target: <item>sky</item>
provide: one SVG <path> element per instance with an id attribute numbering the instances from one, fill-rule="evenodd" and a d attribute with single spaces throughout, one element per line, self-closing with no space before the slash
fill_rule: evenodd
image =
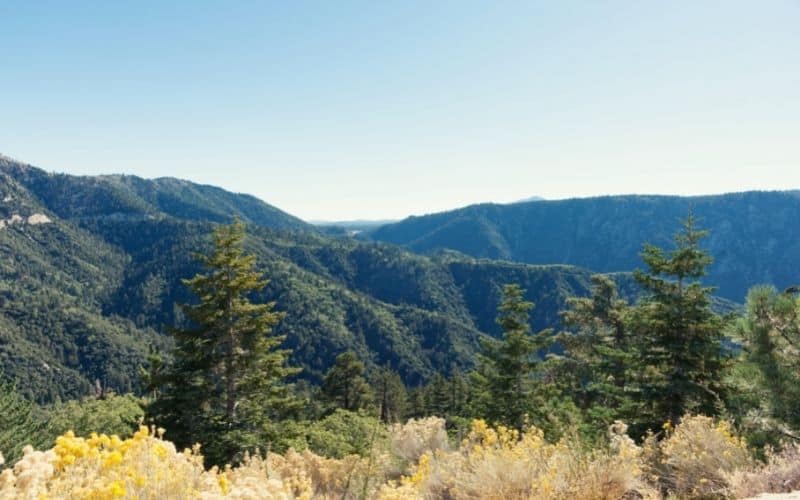
<path id="1" fill-rule="evenodd" d="M 479 202 L 509 202 L 537 195 L 550 199 L 624 193 L 704 194 L 757 189 L 800 189 L 800 0 L 548 1 L 231 1 L 5 1 L 0 3 L 0 153 L 52 171 L 78 174 L 125 173 L 150 178 L 170 175 L 249 194 L 307 220 L 390 219 L 439 211 Z"/>

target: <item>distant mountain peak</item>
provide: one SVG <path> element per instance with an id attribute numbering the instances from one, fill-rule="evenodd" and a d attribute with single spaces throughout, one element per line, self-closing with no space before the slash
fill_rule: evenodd
<path id="1" fill-rule="evenodd" d="M 539 196 L 532 196 L 512 202 L 511 203 L 511 204 L 518 203 L 523 203 L 541 201 L 546 201 L 546 198 Z"/>

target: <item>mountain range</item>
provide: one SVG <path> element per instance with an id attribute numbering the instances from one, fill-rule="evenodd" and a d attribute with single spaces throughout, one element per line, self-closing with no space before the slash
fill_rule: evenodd
<path id="1" fill-rule="evenodd" d="M 470 367 L 483 336 L 500 334 L 494 320 L 503 284 L 520 283 L 536 306 L 531 317 L 532 328 L 556 327 L 567 297 L 588 294 L 591 274 L 597 270 L 611 272 L 623 295 L 633 300 L 637 293 L 629 271 L 640 264 L 636 256 L 644 240 L 665 245 L 690 204 L 712 230 L 709 247 L 720 249 L 713 279 L 743 274 L 720 289 L 735 301 L 741 301 L 747 286 L 760 282 L 793 283 L 798 244 L 792 217 L 798 203 L 798 193 L 752 193 L 695 199 L 659 197 L 621 197 L 479 206 L 392 223 L 352 237 L 351 232 L 313 226 L 256 198 L 172 178 L 148 180 L 129 175 L 79 176 L 52 173 L 0 156 L 0 376 L 16 381 L 21 391 L 43 402 L 80 396 L 97 384 L 119 391 L 137 390 L 149 351 L 170 349 L 169 327 L 185 324 L 178 304 L 193 300 L 180 281 L 201 271 L 192 253 L 208 250 L 213 225 L 239 218 L 248 224 L 247 250 L 257 256 L 259 266 L 271 281 L 258 300 L 274 300 L 286 317 L 276 328 L 293 352 L 291 362 L 303 368 L 301 377 L 318 382 L 338 354 L 353 349 L 370 367 L 389 366 L 397 370 L 409 385 L 419 384 L 434 375 Z M 719 301 L 720 308 L 732 308 L 731 301 Z"/>
<path id="2" fill-rule="evenodd" d="M 213 224 L 239 218 L 248 223 L 247 250 L 255 254 L 270 283 L 258 300 L 274 300 L 286 317 L 277 328 L 293 351 L 291 362 L 304 368 L 303 377 L 318 381 L 338 354 L 354 349 L 372 367 L 390 365 L 412 386 L 437 374 L 470 367 L 482 336 L 499 334 L 494 318 L 503 284 L 520 283 L 537 306 L 531 319 L 534 328 L 556 325 L 567 296 L 587 294 L 592 272 L 575 266 L 539 266 L 476 259 L 448 251 L 429 256 L 418 255 L 391 244 L 330 235 L 253 197 L 170 178 L 147 180 L 131 176 L 75 176 L 51 173 L 4 157 L 0 161 L 0 219 L 6 221 L 0 229 L 0 368 L 3 378 L 16 380 L 20 390 L 40 401 L 73 398 L 89 392 L 96 383 L 120 392 L 138 389 L 139 371 L 151 350 L 169 350 L 168 327 L 184 321 L 176 304 L 193 300 L 180 281 L 200 271 L 192 253 L 207 249 Z M 630 282 L 629 276 L 619 274 L 620 283 Z"/>
<path id="3" fill-rule="evenodd" d="M 533 264 L 566 264 L 584 267 L 599 272 L 625 272 L 641 266 L 640 254 L 644 241 L 667 248 L 671 245 L 673 235 L 690 212 L 696 217 L 699 226 L 710 231 L 702 246 L 714 257 L 706 282 L 717 288 L 717 295 L 741 303 L 749 287 L 758 283 L 771 283 L 782 288 L 800 282 L 800 191 L 752 192 L 696 197 L 629 195 L 547 201 L 543 200 L 510 204 L 481 204 L 441 213 L 409 218 L 368 231 L 366 235 L 374 240 L 396 244 L 415 252 L 429 254 L 444 249 L 454 250 L 471 257 L 505 260 Z"/>

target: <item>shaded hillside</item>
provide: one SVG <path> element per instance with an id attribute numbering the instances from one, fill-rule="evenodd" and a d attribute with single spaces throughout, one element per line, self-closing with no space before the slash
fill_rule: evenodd
<path id="1" fill-rule="evenodd" d="M 102 313 L 102 306 L 118 286 L 128 260 L 124 253 L 81 229 L 60 219 L 41 205 L 4 172 L 0 170 L 0 218 L 17 216 L 22 221 L 0 228 L 0 369 L 5 378 L 19 379 L 20 389 L 41 399 L 75 397 L 88 392 L 96 379 L 122 390 L 130 390 L 139 383 L 132 368 L 144 357 L 148 343 L 160 343 L 160 337 L 150 329 L 138 328 L 130 321 L 117 315 Z M 36 214 L 49 216 L 50 223 L 28 224 L 29 217 Z"/>
<path id="2" fill-rule="evenodd" d="M 481 335 L 500 333 L 494 321 L 503 283 L 518 282 L 530 287 L 529 297 L 539 304 L 531 319 L 536 328 L 558 323 L 558 313 L 568 296 L 587 294 L 591 272 L 568 266 L 532 266 L 423 257 L 409 253 L 391 245 L 363 243 L 350 239 L 331 239 L 315 235 L 280 233 L 261 228 L 251 228 L 247 245 L 271 281 L 261 299 L 276 300 L 278 310 L 288 313 L 277 331 L 286 334 L 296 363 L 306 368 L 305 376 L 318 379 L 342 350 L 353 349 L 371 366 L 392 365 L 412 385 L 437 373 L 470 366 Z M 181 321 L 173 304 L 191 299 L 182 285 L 171 276 L 189 277 L 198 270 L 188 251 L 205 246 L 210 225 L 162 222 L 110 223 L 97 229 L 108 241 L 128 251 L 133 260 L 117 293 L 107 308 L 137 322 L 140 326 L 156 328 Z M 140 246 L 143 236 L 150 244 Z"/>
<path id="3" fill-rule="evenodd" d="M 125 177 L 76 177 L 52 174 L 5 160 L 0 169 L 0 218 L 15 221 L 0 228 L 0 350 L 2 378 L 19 379 L 20 389 L 44 401 L 87 393 L 95 381 L 119 391 L 137 389 L 139 365 L 144 364 L 149 347 L 169 348 L 164 326 L 182 323 L 177 303 L 191 300 L 180 281 L 199 270 L 190 253 L 207 248 L 213 223 L 226 218 L 227 205 L 237 201 L 237 213 L 250 222 L 248 247 L 271 282 L 261 299 L 277 301 L 277 308 L 288 313 L 277 329 L 287 335 L 287 345 L 294 350 L 293 361 L 304 368 L 303 376 L 318 380 L 339 353 L 352 348 L 371 366 L 391 365 L 412 385 L 439 373 L 471 365 L 482 334 L 497 334 L 494 318 L 502 284 L 518 281 L 529 288 L 529 298 L 539 304 L 531 319 L 537 328 L 553 322 L 568 295 L 587 293 L 590 271 L 569 267 L 528 266 L 479 261 L 451 254 L 435 257 L 418 256 L 392 245 L 326 237 L 301 225 L 297 231 L 290 216 L 269 224 L 260 201 L 248 209 L 237 195 L 178 181 L 148 181 Z M 186 202 L 180 210 L 164 200 L 164 192 L 185 189 Z"/>
<path id="4" fill-rule="evenodd" d="M 705 246 L 715 259 L 706 282 L 718 287 L 719 295 L 740 302 L 752 284 L 767 282 L 783 287 L 800 281 L 800 223 L 796 220 L 800 210 L 800 192 L 756 192 L 696 197 L 654 196 L 618 196 L 552 201 L 538 201 L 506 205 L 486 204 L 419 217 L 413 217 L 374 230 L 368 235 L 373 239 L 402 245 L 413 251 L 425 253 L 441 249 L 451 249 L 473 256 L 535 264 L 570 264 L 605 272 L 629 271 L 641 265 L 639 255 L 644 241 L 663 246 L 671 245 L 671 236 L 691 208 L 703 227 L 712 230 Z"/>

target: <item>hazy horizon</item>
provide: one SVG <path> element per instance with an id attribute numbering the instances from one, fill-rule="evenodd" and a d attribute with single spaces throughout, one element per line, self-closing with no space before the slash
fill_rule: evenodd
<path id="1" fill-rule="evenodd" d="M 624 194 L 700 195 L 755 190 L 788 190 L 800 187 L 800 73 L 795 55 L 800 51 L 800 3 L 776 0 L 765 2 L 728 1 L 656 3 L 630 2 L 409 2 L 398 5 L 346 3 L 137 3 L 79 2 L 57 5 L 10 1 L 0 5 L 4 25 L 0 48 L 7 77 L 0 81 L 5 119 L 0 123 L 0 152 L 46 170 L 80 174 L 132 174 L 147 178 L 176 177 L 253 195 L 304 220 L 398 219 L 486 202 L 508 203 L 534 196 L 555 199 Z"/>
<path id="2" fill-rule="evenodd" d="M 800 192 L 800 186 L 775 189 L 747 189 L 719 192 L 705 192 L 693 194 L 638 192 L 603 193 L 580 196 L 568 196 L 557 198 L 546 198 L 536 195 L 521 199 L 509 201 L 482 200 L 429 212 L 421 211 L 391 218 L 372 218 L 364 217 L 333 219 L 316 218 L 312 217 L 306 218 L 292 212 L 252 193 L 239 191 L 230 191 L 237 194 L 254 196 L 264 202 L 274 206 L 279 209 L 308 223 L 316 225 L 331 225 L 339 223 L 353 224 L 364 223 L 390 223 L 397 222 L 411 216 L 422 216 L 461 209 L 472 205 L 483 204 L 511 204 L 544 201 L 543 202 L 590 198 L 616 196 L 668 196 L 691 197 L 716 196 L 757 191 Z M 0 158 L 5 158 L 58 174 L 70 174 L 64 171 L 48 169 L 31 163 L 4 153 L 0 151 Z M 144 177 L 133 174 L 128 174 L 112 172 L 95 174 L 71 174 L 81 176 L 99 176 L 130 175 L 149 180 L 155 180 L 161 178 L 175 178 L 174 176 Z M 178 179 L 201 184 L 224 188 L 214 184 L 207 184 L 192 179 L 178 178 Z"/>

